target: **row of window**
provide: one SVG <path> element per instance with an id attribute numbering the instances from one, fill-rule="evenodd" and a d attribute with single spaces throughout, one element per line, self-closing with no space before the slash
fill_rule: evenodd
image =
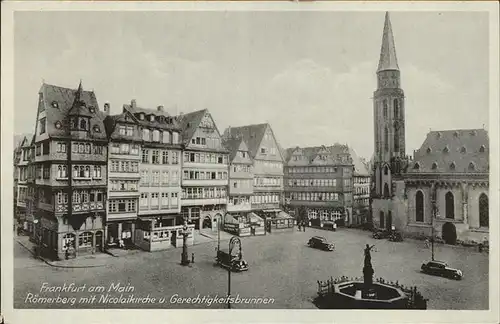
<path id="1" fill-rule="evenodd" d="M 156 192 L 157 193 L 141 193 L 140 200 L 140 210 L 154 209 L 158 209 L 175 208 L 179 205 L 178 194 L 177 192 L 170 192 L 172 193 L 164 192 L 160 193 Z"/>
<path id="2" fill-rule="evenodd" d="M 249 180 L 233 180 L 231 181 L 233 189 L 234 188 L 252 188 L 252 180 L 248 179 Z"/>
<path id="3" fill-rule="evenodd" d="M 156 129 L 152 130 L 148 129 L 143 129 L 142 134 L 142 139 L 145 141 L 160 142 L 160 141 L 165 144 L 179 144 L 179 132 L 160 131 Z"/>
<path id="4" fill-rule="evenodd" d="M 191 144 L 194 145 L 206 146 L 212 148 L 216 148 L 221 146 L 221 143 L 220 138 L 215 138 L 207 137 L 209 138 L 200 137 L 196 137 L 191 139 Z"/>
<path id="5" fill-rule="evenodd" d="M 370 188 L 364 187 L 355 187 L 355 189 L 354 193 L 358 195 L 365 195 L 370 193 Z"/>
<path id="6" fill-rule="evenodd" d="M 370 183 L 370 178 L 368 177 L 354 177 L 354 183 L 357 184 L 366 184 Z"/>
<path id="7" fill-rule="evenodd" d="M 308 210 L 308 218 L 311 219 L 318 219 L 318 218 L 323 221 L 334 221 L 340 219 L 344 218 L 343 217 L 342 213 L 338 210 L 334 210 L 314 209 L 310 209 L 312 210 Z"/>
<path id="8" fill-rule="evenodd" d="M 230 196 L 229 199 L 228 204 L 231 205 L 237 205 L 246 204 L 250 204 L 250 197 L 248 196 Z"/>
<path id="9" fill-rule="evenodd" d="M 27 199 L 27 188 L 25 187 L 19 187 L 18 194 L 18 202 L 20 202 L 24 204 L 26 199 Z"/>
<path id="10" fill-rule="evenodd" d="M 44 142 L 46 143 L 40 143 L 35 145 L 35 152 L 36 156 L 40 156 L 43 152 L 43 155 L 48 155 L 50 152 L 50 143 L 48 142 Z"/>
<path id="11" fill-rule="evenodd" d="M 110 172 L 120 172 L 131 173 L 135 173 L 139 172 L 139 162 L 135 161 L 120 161 L 112 160 L 110 164 Z"/>
<path id="12" fill-rule="evenodd" d="M 110 213 L 125 212 L 136 212 L 137 210 L 137 204 L 136 199 L 122 199 L 118 200 L 109 200 L 108 203 L 108 210 Z"/>
<path id="13" fill-rule="evenodd" d="M 333 187 L 337 186 L 337 179 L 289 179 L 287 184 L 291 187 L 310 187 L 308 186 L 317 187 Z"/>
<path id="14" fill-rule="evenodd" d="M 339 194 L 330 192 L 325 193 L 309 192 L 294 192 L 292 193 L 288 193 L 286 197 L 292 200 L 305 201 L 337 201 L 339 198 Z"/>
<path id="15" fill-rule="evenodd" d="M 89 180 L 94 179 L 102 179 L 101 166 L 85 166 L 79 165 L 81 166 L 73 166 L 73 179 L 85 179 Z M 65 179 L 68 177 L 67 170 L 67 165 L 58 165 L 57 170 L 57 179 Z M 44 179 L 50 179 L 50 166 L 43 168 Z M 41 166 L 37 166 L 37 177 L 40 178 Z"/>
<path id="16" fill-rule="evenodd" d="M 110 190 L 113 191 L 128 191 L 132 192 L 138 190 L 138 181 L 130 180 L 124 180 L 116 181 L 112 180 L 111 182 L 110 180 Z"/>
<path id="17" fill-rule="evenodd" d="M 467 150 L 465 146 L 463 146 L 460 148 L 460 152 L 463 154 L 467 153 Z M 449 153 L 450 150 L 447 144 L 443 149 L 442 151 L 445 153 Z M 485 152 L 485 146 L 483 145 L 481 145 L 479 149 L 480 154 Z M 431 147 L 428 147 L 426 151 L 428 155 L 429 154 L 433 151 L 432 150 Z"/>
<path id="18" fill-rule="evenodd" d="M 110 153 L 113 154 L 118 154 L 135 155 L 139 155 L 140 149 L 140 145 L 136 144 L 122 143 L 112 143 L 110 146 Z"/>
<path id="19" fill-rule="evenodd" d="M 224 171 L 215 172 L 213 171 L 190 171 L 184 170 L 183 173 L 183 179 L 186 180 L 227 180 L 228 178 L 228 172 Z"/>
<path id="20" fill-rule="evenodd" d="M 476 166 L 474 162 L 470 162 L 468 166 L 468 171 L 474 171 L 477 169 Z M 453 162 L 449 164 L 449 169 L 453 171 L 456 170 L 456 166 L 455 162 Z M 432 170 L 437 170 L 438 168 L 438 164 L 437 162 L 433 162 L 431 166 Z M 418 170 L 420 169 L 420 163 L 418 162 L 416 162 L 413 167 L 413 169 Z"/>
<path id="21" fill-rule="evenodd" d="M 162 150 L 158 150 L 142 149 L 142 162 L 152 164 L 175 164 L 173 165 L 179 164 L 179 152 L 174 151 Z"/>
<path id="22" fill-rule="evenodd" d="M 74 190 L 72 194 L 72 202 L 75 203 L 101 202 L 105 201 L 104 200 L 104 193 L 99 190 Z M 63 191 L 58 191 L 56 194 L 56 200 L 57 204 L 68 204 L 68 193 Z"/>
<path id="23" fill-rule="evenodd" d="M 179 185 L 179 175 L 178 171 L 172 171 L 166 170 L 160 171 L 156 171 L 142 170 L 141 173 L 141 186 L 157 186 L 161 185 L 166 186 L 175 186 Z"/>
<path id="24" fill-rule="evenodd" d="M 282 178 L 278 177 L 254 177 L 254 186 L 280 186 L 282 183 Z"/>
<path id="25" fill-rule="evenodd" d="M 187 163 L 191 162 L 192 163 L 201 163 L 222 164 L 228 164 L 228 155 L 218 154 L 202 153 L 184 152 L 184 159 L 183 161 Z"/>
<path id="26" fill-rule="evenodd" d="M 228 195 L 225 187 L 202 187 L 204 188 L 196 187 L 191 188 L 182 188 L 182 199 L 205 199 L 220 198 L 224 198 Z"/>
<path id="27" fill-rule="evenodd" d="M 257 160 L 255 161 L 254 162 L 254 166 L 260 168 L 265 168 L 266 170 L 271 169 L 278 171 L 283 171 L 283 163 L 279 162 L 267 161 L 263 161 Z"/>
<path id="28" fill-rule="evenodd" d="M 287 169 L 288 173 L 336 173 L 337 171 L 337 167 L 288 167 Z"/>
<path id="29" fill-rule="evenodd" d="M 252 166 L 248 165 L 233 165 L 232 168 L 233 172 L 241 172 L 250 173 L 252 170 Z"/>
<path id="30" fill-rule="evenodd" d="M 251 199 L 251 203 L 254 204 L 276 203 L 278 203 L 280 202 L 280 196 L 277 194 L 270 193 L 268 194 L 257 194 L 252 196 Z"/>
<path id="31" fill-rule="evenodd" d="M 274 147 L 269 148 L 269 149 L 265 147 L 261 147 L 260 149 L 260 153 L 263 154 L 277 155 L 277 149 Z"/>

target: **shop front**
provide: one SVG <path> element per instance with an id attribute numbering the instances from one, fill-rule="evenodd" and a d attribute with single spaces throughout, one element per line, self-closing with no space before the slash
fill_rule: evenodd
<path id="1" fill-rule="evenodd" d="M 344 218 L 345 212 L 344 207 L 336 207 L 334 208 L 307 208 L 307 214 L 309 221 L 309 226 L 322 228 L 329 229 L 333 229 L 334 225 L 339 226 L 344 226 L 345 222 Z"/>
<path id="2" fill-rule="evenodd" d="M 244 213 L 226 213 L 224 220 L 224 231 L 236 235 L 243 237 L 244 236 L 248 236 L 265 235 L 266 233 L 263 219 L 254 213 L 250 212 Z"/>
<path id="3" fill-rule="evenodd" d="M 135 230 L 135 220 L 125 220 L 123 221 L 114 221 L 108 222 L 107 227 L 107 240 L 106 244 L 108 248 L 130 248 L 134 246 L 134 236 L 133 234 Z"/>
<path id="4" fill-rule="evenodd" d="M 265 218 L 266 230 L 270 233 L 280 232 L 293 231 L 295 224 L 295 219 L 287 213 L 283 211 L 280 211 L 269 217 Z"/>
<path id="5" fill-rule="evenodd" d="M 183 225 L 171 225 L 175 223 L 175 219 L 170 222 L 165 221 L 159 222 L 155 219 L 144 220 L 143 218 L 137 221 L 134 235 L 135 239 L 135 245 L 146 251 L 151 252 L 165 250 L 176 247 L 182 247 L 183 243 Z M 186 244 L 190 246 L 194 245 L 194 225 L 188 225 L 188 234 L 186 240 Z"/>

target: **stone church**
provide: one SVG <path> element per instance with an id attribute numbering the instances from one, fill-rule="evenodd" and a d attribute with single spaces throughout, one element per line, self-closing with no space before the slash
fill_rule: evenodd
<path id="1" fill-rule="evenodd" d="M 482 241 L 489 238 L 489 191 L 489 140 L 487 130 L 481 129 L 430 131 L 420 149 L 414 152 L 413 158 L 405 154 L 405 98 L 401 83 L 401 74 L 398 64 L 389 13 L 386 13 L 379 64 L 377 70 L 377 88 L 373 94 L 374 114 L 374 152 L 372 168 L 372 181 L 371 204 L 373 224 L 378 228 L 395 229 L 410 235 L 441 237 L 446 243 L 454 244 L 458 241 Z"/>

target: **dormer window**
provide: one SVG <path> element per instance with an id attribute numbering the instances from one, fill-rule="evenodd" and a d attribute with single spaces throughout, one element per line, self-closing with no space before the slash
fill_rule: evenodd
<path id="1" fill-rule="evenodd" d="M 427 149 L 427 154 L 429 154 L 433 151 L 432 150 L 429 146 Z"/>
<path id="2" fill-rule="evenodd" d="M 95 125 L 93 128 L 94 132 L 99 133 L 100 131 L 100 129 L 98 125 Z"/>
<path id="3" fill-rule="evenodd" d="M 432 170 L 436 170 L 438 166 L 436 162 L 435 161 L 432 165 Z"/>
<path id="4" fill-rule="evenodd" d="M 473 136 L 477 135 L 476 134 L 476 131 L 474 130 L 473 130 L 469 133 Z"/>
<path id="5" fill-rule="evenodd" d="M 418 162 L 414 164 L 413 169 L 415 170 L 419 170 L 420 168 L 420 166 Z"/>
<path id="6" fill-rule="evenodd" d="M 458 131 L 455 131 L 454 133 L 454 137 L 458 137 L 459 135 Z"/>
<path id="7" fill-rule="evenodd" d="M 154 115 L 150 115 L 150 120 L 151 122 L 155 121 L 155 116 Z"/>
<path id="8" fill-rule="evenodd" d="M 449 148 L 450 147 L 446 146 L 445 147 L 443 150 L 444 153 L 449 153 Z"/>
<path id="9" fill-rule="evenodd" d="M 139 116 L 140 121 L 141 120 L 144 120 L 145 118 L 144 114 L 142 112 Z"/>
<path id="10" fill-rule="evenodd" d="M 52 101 L 51 105 L 52 105 L 53 108 L 58 108 L 59 106 L 58 107 L 58 102 L 56 101 Z"/>
<path id="11" fill-rule="evenodd" d="M 472 162 L 470 162 L 468 167 L 469 171 L 473 171 L 477 168 L 475 168 L 475 164 Z"/>
<path id="12" fill-rule="evenodd" d="M 439 133 L 438 131 L 437 136 L 438 139 L 441 138 L 442 135 L 440 131 Z"/>
<path id="13" fill-rule="evenodd" d="M 85 119 L 81 119 L 80 122 L 80 129 L 82 130 L 86 130 L 87 128 L 87 121 Z"/>
<path id="14" fill-rule="evenodd" d="M 58 120 L 55 124 L 56 129 L 61 129 L 62 127 L 62 123 L 59 121 Z"/>
<path id="15" fill-rule="evenodd" d="M 450 165 L 450 170 L 455 170 L 456 169 L 456 165 L 453 161 Z"/>
<path id="16" fill-rule="evenodd" d="M 88 108 L 90 113 L 95 113 L 95 108 L 92 106 L 91 106 Z"/>
<path id="17" fill-rule="evenodd" d="M 466 149 L 465 146 L 462 146 L 460 150 L 461 153 L 465 154 L 466 153 Z"/>
<path id="18" fill-rule="evenodd" d="M 480 153 L 484 153 L 485 151 L 485 146 L 483 145 L 482 144 L 479 150 Z"/>

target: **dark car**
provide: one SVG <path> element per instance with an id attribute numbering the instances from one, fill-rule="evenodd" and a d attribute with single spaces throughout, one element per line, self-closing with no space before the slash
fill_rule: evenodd
<path id="1" fill-rule="evenodd" d="M 430 261 L 421 265 L 421 271 L 428 274 L 446 277 L 457 280 L 461 280 L 463 278 L 463 274 L 461 270 L 455 269 L 448 266 L 445 262 L 439 261 Z"/>
<path id="2" fill-rule="evenodd" d="M 389 237 L 389 241 L 398 242 L 399 242 L 403 241 L 403 237 L 401 233 L 399 232 L 393 231 L 395 232 L 390 233 Z"/>
<path id="3" fill-rule="evenodd" d="M 248 268 L 248 263 L 240 256 L 229 255 L 229 253 L 222 251 L 218 250 L 216 260 L 217 264 L 218 264 L 224 268 L 229 269 L 232 271 L 237 272 L 247 271 L 249 267 Z"/>
<path id="4" fill-rule="evenodd" d="M 314 236 L 307 243 L 310 247 L 324 250 L 329 251 L 333 251 L 335 247 L 333 243 L 329 243 L 326 239 L 326 238 L 318 236 Z"/>
<path id="5" fill-rule="evenodd" d="M 372 237 L 376 239 L 383 239 L 388 237 L 390 233 L 386 230 L 377 230 L 373 233 Z"/>

